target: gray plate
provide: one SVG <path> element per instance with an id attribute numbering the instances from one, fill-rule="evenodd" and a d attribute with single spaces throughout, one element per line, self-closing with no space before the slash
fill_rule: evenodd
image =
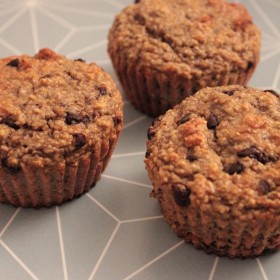
<path id="1" fill-rule="evenodd" d="M 27 279 L 105 279 L 160 279 L 235 280 L 280 280 L 280 254 L 278 253 L 256 259 L 240 260 L 230 260 L 226 258 L 219 258 L 194 249 L 192 245 L 186 245 L 172 233 L 162 216 L 157 202 L 149 197 L 151 186 L 146 173 L 143 162 L 145 150 L 146 132 L 151 120 L 135 110 L 126 101 L 125 108 L 125 126 L 118 145 L 112 159 L 101 180 L 89 193 L 62 206 L 39 210 L 14 208 L 0 203 L 0 279 L 18 280 Z M 89 61 L 95 61 L 117 80 L 107 54 L 107 32 L 116 13 L 133 1 L 131 0 L 29 0 L 0 0 L 0 57 L 24 53 L 32 54 L 42 47 L 49 47 L 71 58 L 83 58 Z M 261 61 L 250 84 L 256 87 L 280 90 L 280 0 L 244 0 L 243 2 L 254 16 L 254 20 L 262 30 L 262 50 Z"/>

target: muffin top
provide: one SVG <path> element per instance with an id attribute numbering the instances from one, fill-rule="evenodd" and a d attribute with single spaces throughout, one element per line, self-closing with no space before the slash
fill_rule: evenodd
<path id="1" fill-rule="evenodd" d="M 265 91 L 239 86 L 225 86 L 227 87 L 207 88 L 201 90 L 170 110 L 163 116 L 154 121 L 148 132 L 148 137 L 146 159 L 146 166 L 154 186 L 156 196 L 160 196 L 161 192 L 166 188 L 172 192 L 175 200 L 180 207 L 186 207 L 190 205 L 207 211 L 223 213 L 231 213 L 232 216 L 253 213 L 248 211 L 266 211 L 280 214 L 280 206 L 280 99 L 274 91 Z"/>
<path id="2" fill-rule="evenodd" d="M 69 60 L 62 56 L 57 54 L 49 49 L 42 49 L 33 57 L 26 55 L 8 57 L 0 60 L 0 155 L 2 166 L 15 170 L 22 164 L 27 163 L 40 167 L 59 161 L 73 163 L 81 156 L 91 152 L 95 145 L 101 145 L 103 139 L 110 139 L 116 137 L 121 128 L 122 122 L 122 102 L 120 94 L 110 76 L 94 63 L 87 64 L 82 59 L 74 60 Z"/>
<path id="3" fill-rule="evenodd" d="M 235 3 L 227 3 L 223 0 L 141 0 L 122 11 L 116 18 L 109 34 L 109 53 L 118 53 L 119 59 L 131 65 L 137 64 L 139 67 L 150 68 L 156 71 L 171 73 L 175 72 L 183 77 L 188 79 L 215 74 L 217 75 L 227 73 L 231 71 L 245 71 L 254 68 L 259 59 L 260 39 L 260 33 L 243 5 Z"/>

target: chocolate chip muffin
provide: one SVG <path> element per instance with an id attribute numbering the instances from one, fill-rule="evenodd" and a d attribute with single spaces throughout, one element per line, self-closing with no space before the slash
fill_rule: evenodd
<path id="1" fill-rule="evenodd" d="M 94 63 L 87 64 L 82 59 L 74 60 L 69 60 L 49 49 L 42 49 L 33 57 L 26 55 L 9 57 L 0 60 L 0 196 L 0 201 L 23 207 L 36 207 L 58 205 L 89 190 L 97 182 L 109 159 L 118 138 L 123 122 L 122 103 L 121 96 L 110 76 Z"/>
<path id="2" fill-rule="evenodd" d="M 145 161 L 147 170 L 153 185 L 152 196 L 158 199 L 165 217 L 175 233 L 198 248 L 202 248 L 209 252 L 213 252 L 221 256 L 238 257 L 258 256 L 266 249 L 280 249 L 280 101 L 278 95 L 274 92 L 269 90 L 265 91 L 239 86 L 224 86 L 226 87 L 206 88 L 201 90 L 170 110 L 163 116 L 155 120 L 148 132 L 147 152 Z"/>
<path id="3" fill-rule="evenodd" d="M 245 85 L 253 73 L 259 60 L 260 42 L 260 32 L 252 22 L 252 18 L 242 4 L 232 3 L 227 3 L 223 0 L 140 0 L 125 9 L 117 16 L 109 33 L 109 43 L 108 50 L 114 66 L 128 99 L 138 109 L 151 116 L 158 116 L 198 90 L 207 86 L 211 87 L 225 85 L 236 84 Z"/>

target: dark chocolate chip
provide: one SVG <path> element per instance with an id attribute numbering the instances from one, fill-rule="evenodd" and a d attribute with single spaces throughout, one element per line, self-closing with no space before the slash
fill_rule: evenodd
<path id="1" fill-rule="evenodd" d="M 260 162 L 264 164 L 266 164 L 271 161 L 275 161 L 276 160 L 272 157 L 271 157 L 265 153 L 263 152 L 261 152 L 256 159 Z"/>
<path id="2" fill-rule="evenodd" d="M 147 150 L 145 154 L 145 158 L 149 158 L 150 154 L 151 156 L 151 151 L 149 150 Z"/>
<path id="3" fill-rule="evenodd" d="M 143 15 L 139 14 L 135 14 L 134 18 L 137 23 L 141 25 L 145 25 L 146 20 L 145 19 Z"/>
<path id="4" fill-rule="evenodd" d="M 113 118 L 114 126 L 115 126 L 119 125 L 122 121 L 121 117 L 116 116 L 114 117 Z"/>
<path id="5" fill-rule="evenodd" d="M 90 122 L 90 118 L 87 116 L 82 116 L 78 114 L 74 113 L 67 112 L 66 115 L 65 121 L 67 125 L 71 125 L 76 124 L 83 122 L 84 123 L 88 123 Z"/>
<path id="6" fill-rule="evenodd" d="M 237 155 L 240 157 L 247 157 L 247 156 L 251 158 L 255 158 L 258 157 L 258 156 L 261 152 L 257 147 L 253 146 L 249 147 L 251 148 L 247 148 L 238 152 Z"/>
<path id="7" fill-rule="evenodd" d="M 17 130 L 21 127 L 20 126 L 16 124 L 14 120 L 8 117 L 0 121 L 0 124 L 4 124 L 16 130 Z"/>
<path id="8" fill-rule="evenodd" d="M 177 124 L 178 126 L 183 124 L 190 120 L 190 114 L 186 114 L 186 115 L 181 118 L 181 119 L 177 121 Z"/>
<path id="9" fill-rule="evenodd" d="M 183 188 L 177 185 L 172 185 L 172 190 L 176 203 L 180 206 L 186 207 L 190 205 L 190 196 L 191 192 L 188 188 L 187 190 L 184 186 Z"/>
<path id="10" fill-rule="evenodd" d="M 80 58 L 76 59 L 73 61 L 77 61 L 85 63 L 85 60 Z"/>
<path id="11" fill-rule="evenodd" d="M 226 172 L 231 175 L 235 174 L 235 173 L 239 174 L 243 172 L 245 168 L 245 167 L 242 163 L 238 162 L 237 162 L 233 164 L 226 169 Z"/>
<path id="12" fill-rule="evenodd" d="M 148 129 L 147 136 L 148 140 L 150 140 L 154 137 L 156 133 L 153 129 L 153 127 L 151 127 Z"/>
<path id="13" fill-rule="evenodd" d="M 17 58 L 15 59 L 14 59 L 7 63 L 6 66 L 14 67 L 18 68 L 16 67 L 19 67 L 19 63 L 20 63 L 18 58 Z"/>
<path id="14" fill-rule="evenodd" d="M 20 167 L 19 166 L 13 167 L 15 166 L 9 166 L 7 158 L 3 158 L 2 160 L 1 158 L 1 163 L 4 168 L 12 174 L 16 174 L 20 171 Z"/>
<path id="15" fill-rule="evenodd" d="M 147 34 L 151 36 L 151 37 L 155 37 L 156 33 L 155 30 L 152 29 L 148 27 L 145 28 Z"/>
<path id="16" fill-rule="evenodd" d="M 268 92 L 272 94 L 278 98 L 279 98 L 279 95 L 276 91 L 268 89 L 266 90 L 264 90 L 264 92 Z"/>
<path id="17" fill-rule="evenodd" d="M 235 90 L 224 90 L 223 93 L 229 96 L 232 96 L 234 94 Z"/>
<path id="18" fill-rule="evenodd" d="M 195 155 L 191 154 L 187 156 L 187 160 L 189 160 L 191 162 L 197 161 L 198 159 Z"/>
<path id="19" fill-rule="evenodd" d="M 255 67 L 255 64 L 253 62 L 249 62 L 247 66 L 247 71 L 248 71 Z"/>
<path id="20" fill-rule="evenodd" d="M 210 129 L 214 129 L 219 125 L 219 121 L 217 117 L 216 115 L 215 117 L 215 115 L 211 113 L 207 121 L 207 128 Z"/>
<path id="21" fill-rule="evenodd" d="M 141 2 L 141 0 L 135 0 L 134 3 L 136 4 Z"/>
<path id="22" fill-rule="evenodd" d="M 99 86 L 98 89 L 100 95 L 103 96 L 108 94 L 107 88 L 104 86 Z"/>
<path id="23" fill-rule="evenodd" d="M 193 149 L 189 149 L 187 152 L 187 154 L 186 159 L 190 161 L 190 162 L 194 162 L 194 161 L 198 160 L 198 158 L 195 154 L 194 150 Z"/>
<path id="24" fill-rule="evenodd" d="M 80 133 L 77 133 L 73 135 L 74 145 L 76 149 L 78 149 L 82 147 L 86 144 L 86 138 L 84 134 Z"/>
<path id="25" fill-rule="evenodd" d="M 263 152 L 258 148 L 254 146 L 249 147 L 251 148 L 247 148 L 237 153 L 238 156 L 241 157 L 248 157 L 253 158 L 262 163 L 265 164 L 271 161 L 276 161 L 276 159 L 270 156 Z"/>
<path id="26" fill-rule="evenodd" d="M 74 113 L 67 112 L 66 115 L 65 121 L 67 125 L 69 125 L 76 124 L 81 122 L 81 117 L 78 115 Z"/>
<path id="27" fill-rule="evenodd" d="M 269 183 L 265 180 L 260 180 L 258 187 L 258 193 L 261 195 L 265 195 L 269 193 L 270 191 L 271 193 L 271 188 Z"/>

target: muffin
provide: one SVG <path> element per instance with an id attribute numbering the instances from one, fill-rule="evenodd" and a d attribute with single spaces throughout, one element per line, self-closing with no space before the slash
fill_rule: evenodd
<path id="1" fill-rule="evenodd" d="M 207 86 L 211 87 L 236 84 L 245 85 L 253 73 L 259 60 L 260 42 L 260 32 L 252 22 L 252 18 L 241 4 L 233 3 L 227 3 L 222 0 L 142 0 L 126 8 L 116 17 L 108 37 L 108 51 L 117 74 L 128 100 L 138 109 L 144 113 L 154 117 L 164 113 L 168 109 L 173 107 L 185 98 L 192 95 L 198 90 Z"/>
<path id="2" fill-rule="evenodd" d="M 0 201 L 23 207 L 38 207 L 56 205 L 76 197 L 89 190 L 96 183 L 107 164 L 114 148 L 122 127 L 123 119 L 121 96 L 115 84 L 107 73 L 93 63 L 87 64 L 81 59 L 69 60 L 49 49 L 42 49 L 33 57 L 26 55 L 8 57 L 0 60 Z"/>
<path id="3" fill-rule="evenodd" d="M 272 90 L 265 91 L 239 86 L 225 86 L 221 87 L 203 89 L 170 110 L 163 116 L 155 120 L 148 132 L 147 150 L 145 162 L 147 170 L 153 186 L 152 196 L 158 199 L 164 216 L 175 233 L 187 242 L 192 243 L 198 248 L 203 248 L 209 253 L 215 253 L 220 256 L 241 257 L 258 256 L 267 249 L 274 250 L 280 249 L 280 102 L 277 94 Z"/>

